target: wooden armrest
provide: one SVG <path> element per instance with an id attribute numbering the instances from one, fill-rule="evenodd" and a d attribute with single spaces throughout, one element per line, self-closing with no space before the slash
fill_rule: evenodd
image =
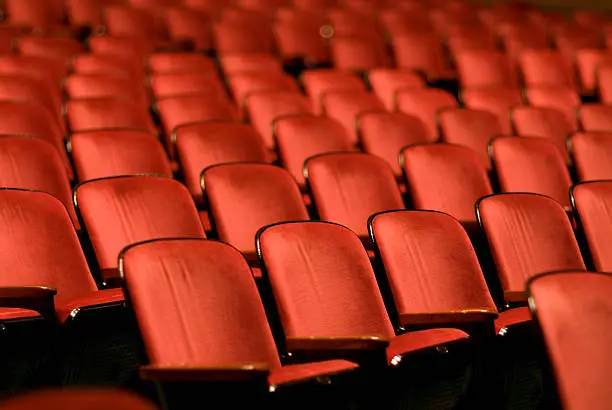
<path id="1" fill-rule="evenodd" d="M 0 307 L 11 308 L 19 308 L 32 310 L 37 312 L 46 317 L 51 318 L 55 316 L 54 297 L 57 292 L 55 289 L 42 286 L 24 286 L 20 287 L 0 287 Z"/>
<path id="2" fill-rule="evenodd" d="M 358 336 L 354 337 L 289 337 L 285 340 L 288 351 L 301 350 L 373 350 L 384 349 L 388 346 L 389 342 L 387 338 L 380 336 Z"/>
<path id="3" fill-rule="evenodd" d="M 504 294 L 504 299 L 508 302 L 524 302 L 528 300 L 527 293 L 524 291 L 505 291 Z"/>
<path id="4" fill-rule="evenodd" d="M 498 316 L 498 312 L 494 309 L 467 309 L 458 311 L 440 312 L 415 313 L 405 314 L 400 314 L 399 317 L 401 325 L 436 323 L 461 323 L 488 320 L 493 320 Z"/>
<path id="5" fill-rule="evenodd" d="M 264 363 L 253 363 L 240 365 L 221 367 L 196 367 L 184 366 L 168 367 L 153 365 L 140 366 L 139 372 L 141 379 L 152 381 L 246 381 L 260 379 L 266 379 L 269 374 L 269 366 Z"/>

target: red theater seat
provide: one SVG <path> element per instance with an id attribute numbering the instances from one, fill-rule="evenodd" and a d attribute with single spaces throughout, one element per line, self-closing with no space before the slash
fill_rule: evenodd
<path id="1" fill-rule="evenodd" d="M 430 88 L 423 88 L 421 89 L 414 89 L 402 90 L 396 95 L 397 111 L 417 117 L 426 125 L 428 134 L 428 141 L 435 141 L 439 139 L 439 130 L 437 116 L 439 111 L 446 108 L 454 108 L 458 107 L 458 103 L 452 94 L 440 89 Z"/>
<path id="2" fill-rule="evenodd" d="M 568 139 L 568 146 L 576 171 L 577 176 L 579 181 L 583 181 L 607 179 L 612 179 L 612 133 L 593 133 L 583 132 L 574 134 Z"/>

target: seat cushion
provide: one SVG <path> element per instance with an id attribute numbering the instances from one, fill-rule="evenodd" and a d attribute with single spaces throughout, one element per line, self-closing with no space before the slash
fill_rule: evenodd
<path id="1" fill-rule="evenodd" d="M 268 378 L 269 386 L 274 387 L 285 384 L 301 382 L 321 376 L 329 376 L 347 371 L 356 369 L 358 365 L 352 362 L 344 360 L 329 360 L 325 361 L 290 365 L 283 366 L 278 368 L 272 369 Z"/>
<path id="2" fill-rule="evenodd" d="M 62 323 L 71 315 L 71 313 L 77 309 L 117 302 L 121 302 L 125 300 L 122 289 L 118 288 L 114 288 L 112 289 L 108 289 L 100 290 L 72 299 L 62 306 L 56 306 L 56 313 L 59 321 Z"/>
<path id="3" fill-rule="evenodd" d="M 401 356 L 405 354 L 418 351 L 469 338 L 468 334 L 458 329 L 448 328 L 433 329 L 404 333 L 393 338 L 387 348 L 387 359 L 390 364 L 396 356 Z"/>
<path id="4" fill-rule="evenodd" d="M 496 334 L 505 334 L 505 333 L 509 327 L 515 325 L 531 321 L 531 315 L 530 311 L 528 307 L 519 307 L 517 308 L 509 309 L 500 313 L 498 318 L 494 322 Z"/>

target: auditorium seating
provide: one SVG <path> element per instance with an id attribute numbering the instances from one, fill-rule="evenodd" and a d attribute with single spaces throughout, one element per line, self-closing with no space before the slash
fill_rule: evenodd
<path id="1" fill-rule="evenodd" d="M 87 276 L 87 285 L 74 294 L 77 302 L 64 310 L 64 281 L 41 297 L 56 301 L 54 316 L 13 303 L 20 291 L 0 287 L 0 398 L 37 387 L 116 386 L 143 393 L 165 410 L 190 408 L 179 392 L 195 380 L 138 380 L 137 365 L 153 364 L 138 307 L 123 299 L 126 283 L 119 274 L 122 251 L 169 246 L 180 248 L 176 262 L 154 262 L 168 282 L 154 292 L 173 292 L 174 281 L 232 270 L 259 295 L 252 301 L 258 327 L 247 325 L 236 295 L 223 288 L 224 308 L 215 313 L 233 327 L 226 349 L 242 351 L 234 336 L 250 341 L 250 332 L 263 332 L 272 338 L 266 366 L 253 365 L 265 408 L 346 408 L 363 398 L 365 408 L 423 407 L 453 410 L 459 393 L 462 408 L 546 408 L 555 393 L 551 369 L 547 369 L 541 335 L 528 316 L 527 281 L 552 270 L 607 271 L 607 190 L 612 171 L 612 20 L 606 13 L 567 5 L 542 8 L 533 2 L 453 0 L 0 0 L 0 195 L 6 247 L 0 252 L 13 266 L 0 276 L 20 286 L 38 286 L 41 278 Z M 191 319 L 191 300 L 157 318 L 163 349 L 210 342 L 213 328 L 190 340 L 190 327 L 203 325 L 206 317 Z M 243 407 L 256 405 L 231 391 L 236 385 L 223 378 L 252 374 L 251 371 L 207 372 L 203 390 L 226 400 L 235 395 Z M 179 261 L 206 259 L 204 248 L 216 249 L 248 263 L 182 268 Z M 345 353 L 361 365 L 296 365 L 301 361 L 345 359 Z M 186 322 L 171 344 L 164 337 L 165 319 Z M 202 284 L 181 299 L 218 297 Z M 309 329 L 333 338 L 320 350 Z M 542 385 L 520 379 L 525 373 L 537 373 Z M 179 400 L 176 407 L 164 402 L 164 390 Z M 33 283 L 19 273 L 25 269 L 36 273 Z M 367 348 L 390 359 L 373 361 Z M 132 272 L 147 266 L 133 261 Z M 198 397 L 204 408 L 213 401 Z M 152 372 L 163 378 L 174 372 Z"/>

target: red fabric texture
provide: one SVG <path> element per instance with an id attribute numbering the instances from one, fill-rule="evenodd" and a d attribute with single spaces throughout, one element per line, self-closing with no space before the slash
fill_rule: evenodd
<path id="1" fill-rule="evenodd" d="M 66 37 L 23 36 L 18 39 L 17 44 L 17 48 L 22 55 L 44 57 L 54 59 L 61 61 L 65 61 L 84 51 L 82 43 L 75 39 Z"/>
<path id="2" fill-rule="evenodd" d="M 225 21 L 217 21 L 213 26 L 213 31 L 214 47 L 219 55 L 234 54 L 269 53 L 273 53 L 273 39 L 270 26 L 268 22 L 264 22 L 247 24 L 237 21 Z"/>
<path id="3" fill-rule="evenodd" d="M 414 205 L 415 209 L 435 210 L 447 213 L 462 221 L 475 221 L 474 203 L 481 197 L 493 193 L 486 171 L 481 160 L 474 151 L 469 148 L 456 145 L 444 144 L 429 144 L 409 147 L 400 154 L 403 160 L 406 183 Z"/>
<path id="4" fill-rule="evenodd" d="M 57 89 L 66 73 L 66 62 L 64 61 L 35 56 L 18 55 L 10 54 L 0 56 L 0 73 L 4 75 L 23 75 L 30 76 L 41 79 L 47 83 L 50 88 L 57 90 Z M 62 96 L 58 92 L 58 96 Z"/>
<path id="5" fill-rule="evenodd" d="M 612 52 L 607 50 L 589 49 L 582 49 L 577 51 L 576 56 L 576 64 L 579 76 L 579 81 L 582 92 L 589 94 L 595 93 L 596 88 L 596 77 L 598 68 L 602 66 L 612 64 Z"/>
<path id="6" fill-rule="evenodd" d="M 579 180 L 582 181 L 608 179 L 612 179 L 612 133 L 591 133 L 585 132 L 583 133 L 577 133 L 570 137 L 570 141 L 574 163 Z"/>
<path id="7" fill-rule="evenodd" d="M 417 117 L 411 115 L 400 113 L 372 112 L 370 113 L 364 113 L 358 117 L 360 139 L 364 152 L 377 156 L 385 160 L 392 169 L 397 178 L 403 175 L 398 160 L 400 150 L 405 147 L 413 144 L 427 142 L 428 140 L 428 132 L 426 127 L 422 120 Z"/>
<path id="8" fill-rule="evenodd" d="M 566 117 L 568 123 L 576 130 L 576 109 L 580 104 L 580 98 L 576 91 L 571 87 L 551 86 L 543 86 L 541 87 L 535 87 L 527 88 L 525 92 L 526 98 L 532 106 L 539 107 L 553 108 L 562 112 Z"/>
<path id="9" fill-rule="evenodd" d="M 390 344 L 387 348 L 387 359 L 390 364 L 396 356 L 400 356 L 428 348 L 432 348 L 454 342 L 470 338 L 468 334 L 460 330 L 451 328 L 438 328 L 426 330 L 409 332 L 397 336 L 392 339 Z"/>
<path id="10" fill-rule="evenodd" d="M 155 53 L 148 56 L 148 66 L 153 73 L 165 73 L 169 74 L 176 73 L 180 73 L 197 72 L 202 73 L 209 72 L 212 74 L 216 73 L 216 68 L 214 63 L 211 58 L 202 54 L 192 53 Z"/>
<path id="11" fill-rule="evenodd" d="M 353 37 L 333 37 L 331 40 L 331 57 L 335 68 L 344 71 L 364 71 L 376 68 L 385 67 L 389 65 L 389 59 L 386 53 L 386 45 L 380 38 L 368 39 Z"/>
<path id="12" fill-rule="evenodd" d="M 7 19 L 11 24 L 28 27 L 44 28 L 48 28 L 62 24 L 63 8 L 63 4 L 57 1 L 39 0 L 5 0 L 4 8 L 11 17 Z"/>
<path id="13" fill-rule="evenodd" d="M 1 403 L 3 409 L 10 410 L 31 410 L 44 408 L 50 410 L 107 410 L 111 408 L 115 410 L 157 410 L 156 406 L 147 400 L 135 394 L 125 390 L 106 388 L 70 388 L 72 389 L 42 390 L 19 395 L 8 399 Z"/>
<path id="14" fill-rule="evenodd" d="M 361 91 L 344 91 L 340 92 L 332 92 L 325 94 L 322 98 L 325 114 L 326 116 L 335 120 L 343 126 L 352 143 L 357 145 L 358 139 L 356 125 L 357 117 L 362 113 L 372 111 L 376 111 L 385 112 L 384 107 L 374 94 Z"/>
<path id="15" fill-rule="evenodd" d="M 248 95 L 258 92 L 267 91 L 278 91 L 299 92 L 299 88 L 294 78 L 287 74 L 256 72 L 251 73 L 243 73 L 231 75 L 227 79 L 233 98 L 239 106 L 243 106 Z"/>
<path id="16" fill-rule="evenodd" d="M 237 111 L 235 106 L 226 98 L 213 95 L 203 94 L 197 95 L 187 95 L 165 98 L 157 102 L 160 115 L 166 135 L 171 135 L 176 128 L 181 125 L 195 122 L 217 120 L 225 120 L 229 121 L 237 119 Z"/>
<path id="17" fill-rule="evenodd" d="M 573 193 L 574 203 L 580 219 L 587 241 L 594 265 L 597 271 L 606 272 L 612 271 L 612 249 L 609 238 L 612 233 L 612 229 L 609 222 L 612 218 L 612 183 L 605 181 L 594 181 L 575 186 Z"/>
<path id="18" fill-rule="evenodd" d="M 0 287 L 17 286 L 46 286 L 57 289 L 55 300 L 57 307 L 72 299 L 97 290 L 94 280 L 91 276 L 77 236 L 65 207 L 61 202 L 47 193 L 28 191 L 0 190 L 1 211 L 0 216 L 3 234 L 0 238 L 0 263 L 3 274 L 0 278 Z"/>
<path id="19" fill-rule="evenodd" d="M 153 51 L 153 44 L 142 37 L 120 37 L 107 35 L 105 36 L 93 36 L 89 37 L 88 42 L 90 52 L 101 55 L 111 55 L 116 57 L 120 57 L 128 61 L 132 64 L 137 64 L 141 66 L 144 61 L 146 56 Z"/>
<path id="20" fill-rule="evenodd" d="M 257 162 L 269 162 L 269 156 L 261 138 L 253 128 L 245 124 L 230 122 L 205 122 L 183 125 L 176 130 L 176 149 L 181 162 L 186 184 L 191 193 L 198 202 L 202 202 L 201 174 L 204 169 L 210 166 L 223 163 L 248 161 Z"/>
<path id="21" fill-rule="evenodd" d="M 295 116 L 278 119 L 275 124 L 275 130 L 277 149 L 282 166 L 289 171 L 296 180 L 302 189 L 305 189 L 305 179 L 303 175 L 303 169 L 305 160 L 314 155 L 337 151 L 347 151 L 353 149 L 353 145 L 344 126 L 330 118 L 310 116 Z"/>
<path id="22" fill-rule="evenodd" d="M 72 150 L 72 156 L 76 172 L 81 182 L 94 179 L 121 175 L 142 174 L 157 174 L 172 177 L 172 169 L 169 161 L 160 142 L 151 134 L 141 131 L 119 130 L 107 130 L 105 131 L 93 131 L 72 134 L 70 142 Z"/>
<path id="23" fill-rule="evenodd" d="M 418 33 L 402 33 L 394 37 L 392 42 L 393 50 L 396 60 L 397 67 L 403 69 L 408 69 L 423 72 L 428 79 L 434 80 L 454 77 L 454 73 L 450 69 L 438 36 L 425 31 Z"/>
<path id="24" fill-rule="evenodd" d="M 151 41 L 165 39 L 166 37 L 165 27 L 162 26 L 162 22 L 157 19 L 154 12 L 149 8 L 139 8 L 131 7 L 127 5 L 113 4 L 105 7 L 103 11 L 103 15 L 106 31 L 110 36 L 120 37 L 137 38 L 141 41 Z"/>
<path id="25" fill-rule="evenodd" d="M 503 27 L 501 35 L 504 48 L 513 61 L 519 61 L 521 55 L 525 52 L 532 50 L 547 50 L 549 47 L 549 40 L 546 32 L 537 27 L 526 25 L 521 22 L 513 24 L 506 23 Z"/>
<path id="26" fill-rule="evenodd" d="M 525 83 L 528 87 L 537 86 L 557 86 L 574 87 L 574 76 L 571 69 L 567 64 L 560 52 L 548 49 L 538 49 L 536 50 L 525 50 L 520 56 L 520 66 Z"/>
<path id="27" fill-rule="evenodd" d="M 35 311 L 25 309 L 13 308 L 0 308 L 0 321 L 4 321 L 16 319 L 34 318 L 39 316 L 39 313 Z"/>
<path id="28" fill-rule="evenodd" d="M 289 337 L 341 337 L 372 336 L 391 338 L 395 335 L 385 309 L 368 256 L 358 237 L 348 229 L 338 225 L 321 222 L 297 222 L 270 227 L 261 234 L 259 244 L 277 304 L 285 335 Z"/>
<path id="29" fill-rule="evenodd" d="M 357 364 L 344 360 L 329 360 L 327 361 L 287 365 L 277 368 L 271 370 L 268 381 L 271 386 L 275 386 L 303 381 L 333 374 L 340 373 L 358 368 Z"/>
<path id="30" fill-rule="evenodd" d="M 370 215 L 381 211 L 404 208 L 404 204 L 392 171 L 385 161 L 372 155 L 360 153 L 332 153 L 312 158 L 305 163 L 305 170 L 311 191 L 319 216 L 323 220 L 338 223 L 347 227 L 361 237 L 368 237 L 367 220 Z"/>
<path id="31" fill-rule="evenodd" d="M 181 7 L 183 4 L 178 4 L 174 7 L 167 7 L 164 12 L 165 22 L 171 40 L 180 41 L 189 40 L 194 46 L 195 50 L 203 51 L 212 49 L 212 34 L 210 31 L 210 17 L 207 13 L 197 10 Z"/>
<path id="32" fill-rule="evenodd" d="M 271 368 L 279 367 L 280 363 L 276 349 L 251 271 L 242 255 L 229 246 L 219 242 L 196 240 L 166 240 L 142 244 L 128 249 L 123 257 L 123 272 L 150 363 L 155 365 L 225 366 L 246 363 L 269 363 Z"/>
<path id="33" fill-rule="evenodd" d="M 371 85 L 373 92 L 384 105 L 388 111 L 395 111 L 396 105 L 396 94 L 399 90 L 407 88 L 424 88 L 426 84 L 423 79 L 412 71 L 408 70 L 396 69 L 377 68 L 369 71 L 368 75 L 368 79 Z"/>
<path id="34" fill-rule="evenodd" d="M 483 164 L 487 169 L 491 168 L 488 152 L 488 144 L 491 139 L 502 134 L 503 130 L 497 118 L 493 113 L 486 111 L 470 109 L 454 109 L 442 111 L 439 115 L 439 120 L 442 133 L 442 141 L 449 143 L 464 146 L 472 149 L 480 158 Z"/>
<path id="35" fill-rule="evenodd" d="M 220 65 L 226 76 L 241 73 L 258 71 L 260 72 L 269 73 L 274 72 L 279 73 L 283 73 L 283 67 L 280 60 L 272 55 L 265 53 L 250 53 L 246 54 L 224 55 L 219 57 Z"/>
<path id="36" fill-rule="evenodd" d="M 70 127 L 73 132 L 89 131 L 105 129 L 120 128 L 127 128 L 145 131 L 155 133 L 155 127 L 151 118 L 148 113 L 146 106 L 137 103 L 128 99 L 112 98 L 105 98 L 103 99 L 79 100 L 72 100 L 67 103 L 66 108 L 66 114 Z"/>
<path id="37" fill-rule="evenodd" d="M 313 111 L 318 115 L 323 112 L 323 96 L 331 92 L 348 91 L 366 91 L 365 85 L 361 79 L 355 74 L 328 69 L 319 69 L 317 70 L 309 70 L 303 73 L 301 80 L 307 94 L 310 98 Z"/>
<path id="38" fill-rule="evenodd" d="M 458 104 L 455 98 L 449 93 L 441 89 L 429 88 L 417 89 L 403 90 L 397 94 L 397 107 L 400 112 L 416 116 L 426 125 L 428 134 L 428 141 L 437 141 L 439 138 L 438 132 L 437 115 L 438 111 L 445 108 L 457 108 Z"/>
<path id="39" fill-rule="evenodd" d="M 289 59 L 299 57 L 303 58 L 307 63 L 316 63 L 329 61 L 329 50 L 325 41 L 320 34 L 320 29 L 325 23 L 325 17 L 321 10 L 292 9 L 291 8 L 277 9 L 273 28 L 273 32 L 278 50 L 282 59 Z"/>
<path id="40" fill-rule="evenodd" d="M 569 162 L 569 157 L 566 146 L 566 140 L 568 136 L 576 130 L 575 124 L 569 122 L 566 116 L 560 111 L 554 108 L 523 106 L 518 106 L 512 110 L 512 120 L 515 131 L 519 136 L 544 138 L 555 144 L 559 149 L 563 156 L 564 161 Z"/>
<path id="41" fill-rule="evenodd" d="M 609 105 L 597 104 L 581 104 L 578 110 L 579 117 L 581 124 L 583 130 L 587 132 L 607 132 L 612 133 L 612 109 Z"/>
<path id="42" fill-rule="evenodd" d="M 178 182 L 169 178 L 148 176 L 129 176 L 91 181 L 78 187 L 75 193 L 77 203 L 101 268 L 106 269 L 116 268 L 118 254 L 126 246 L 133 243 L 156 238 L 179 237 L 187 237 L 206 238 L 197 210 L 187 189 Z"/>
<path id="43" fill-rule="evenodd" d="M 17 101 L 0 101 L 0 109 L 4 114 L 4 118 L 0 125 L 0 134 L 11 135 L 20 134 L 34 136 L 45 140 L 54 146 L 61 158 L 68 177 L 72 179 L 73 173 L 64 145 L 62 132 L 53 114 L 35 102 Z"/>
<path id="44" fill-rule="evenodd" d="M 87 99 L 110 98 L 116 97 L 129 99 L 133 99 L 143 104 L 147 104 L 147 97 L 145 89 L 139 85 L 134 83 L 132 79 L 128 76 L 110 75 L 81 75 L 77 74 L 69 76 L 65 79 L 65 89 L 69 99 Z"/>
<path id="45" fill-rule="evenodd" d="M 497 310 L 489 292 L 477 258 L 468 236 L 458 221 L 447 215 L 438 212 L 402 211 L 377 215 L 372 222 L 372 231 L 384 265 L 399 315 L 438 314 L 448 314 L 449 322 L 453 322 L 457 312 L 471 310 L 490 310 L 491 320 L 496 316 Z M 401 321 L 405 326 L 413 323 Z"/>
<path id="46" fill-rule="evenodd" d="M 203 175 L 203 182 L 209 203 L 211 213 L 220 239 L 229 243 L 247 254 L 253 254 L 255 250 L 255 235 L 261 227 L 274 223 L 291 220 L 307 220 L 309 217 L 297 185 L 289 173 L 281 168 L 267 164 L 243 163 L 222 165 L 208 169 Z"/>
<path id="47" fill-rule="evenodd" d="M 531 320 L 531 315 L 530 311 L 528 307 L 517 307 L 500 312 L 499 317 L 495 321 L 495 330 L 496 334 L 500 334 L 501 329 L 506 329 L 510 328 L 515 325 L 527 322 Z"/>
<path id="48" fill-rule="evenodd" d="M 532 138 L 503 137 L 495 139 L 490 143 L 500 187 L 502 192 L 531 192 L 549 196 L 561 204 L 566 209 L 570 208 L 569 190 L 572 183 L 570 175 L 561 152 L 555 144 L 546 139 Z"/>
<path id="49" fill-rule="evenodd" d="M 612 362 L 610 356 L 607 352 L 612 340 L 612 328 L 608 325 L 612 319 L 609 296 L 612 289 L 612 279 L 609 275 L 570 272 L 544 276 L 531 283 L 530 291 L 537 318 L 540 325 L 557 383 L 563 407 L 569 409 L 605 409 L 609 404 L 609 399 L 612 391 L 609 381 L 611 376 Z"/>
<path id="50" fill-rule="evenodd" d="M 498 118 L 504 134 L 509 134 L 511 130 L 508 113 L 511 107 L 522 104 L 523 100 L 520 91 L 514 88 L 502 87 L 492 87 L 490 88 L 485 88 L 463 89 L 461 95 L 463 103 L 467 108 L 485 110 L 494 113 Z"/>
<path id="51" fill-rule="evenodd" d="M 67 301 L 61 305 L 56 305 L 56 313 L 59 321 L 64 322 L 69 317 L 73 310 L 78 309 L 118 302 L 123 302 L 125 298 L 122 289 L 118 288 L 114 288 L 112 289 L 105 289 L 92 292 Z"/>
<path id="52" fill-rule="evenodd" d="M 307 98 L 303 95 L 297 92 L 275 91 L 268 91 L 254 94 L 249 96 L 246 100 L 246 106 L 248 115 L 251 123 L 255 130 L 259 133 L 268 149 L 274 149 L 274 140 L 272 134 L 273 123 L 277 119 L 283 116 L 291 115 L 312 114 L 312 109 Z"/>
<path id="53" fill-rule="evenodd" d="M 504 291 L 523 292 L 527 280 L 535 275 L 546 272 L 571 269 L 584 270 L 585 266 L 570 222 L 562 206 L 550 198 L 534 194 L 510 193 L 488 197 L 481 201 L 478 207 L 482 224 L 488 239 L 501 283 Z"/>
<path id="54" fill-rule="evenodd" d="M 472 49 L 459 52 L 455 57 L 459 81 L 463 88 L 494 87 L 516 87 L 518 83 L 517 79 L 506 55 L 500 52 L 491 50 L 475 50 Z"/>
<path id="55" fill-rule="evenodd" d="M 47 192 L 61 201 L 66 208 L 75 226 L 79 226 L 72 199 L 72 190 L 61 159 L 54 147 L 49 143 L 39 138 L 25 137 L 5 137 L 0 139 L 0 186 L 4 187 L 37 190 Z"/>
<path id="56" fill-rule="evenodd" d="M 599 93 L 600 97 L 600 101 L 604 104 L 612 104 L 612 65 L 600 67 L 597 72 L 597 80 Z"/>
<path id="57" fill-rule="evenodd" d="M 127 75 L 137 80 L 141 84 L 144 82 L 145 74 L 142 66 L 134 64 L 130 59 L 120 55 L 110 54 L 78 54 L 72 61 L 73 73 L 85 75 Z"/>
<path id="58" fill-rule="evenodd" d="M 205 71 L 201 72 L 158 73 L 150 76 L 151 89 L 156 99 L 160 99 L 185 95 L 192 95 L 197 94 L 206 95 L 211 97 L 224 98 L 226 97 L 225 89 L 221 81 L 216 74 Z"/>

